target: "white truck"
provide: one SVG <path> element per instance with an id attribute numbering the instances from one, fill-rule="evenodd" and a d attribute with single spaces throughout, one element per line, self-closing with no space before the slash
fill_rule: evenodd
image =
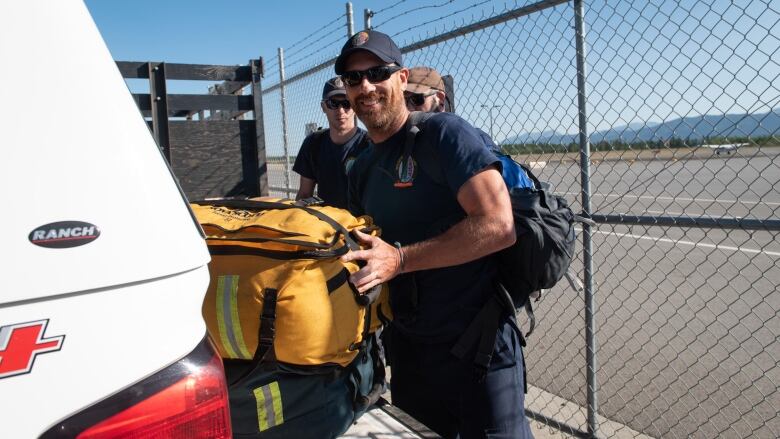
<path id="1" fill-rule="evenodd" d="M 0 273 L 0 438 L 87 438 L 110 437 L 231 438 L 227 391 L 222 364 L 207 336 L 200 308 L 209 280 L 209 254 L 183 194 L 153 138 L 82 0 L 50 1 L 9 1 L 0 3 L 0 91 L 0 184 L 4 206 L 0 223 L 4 232 Z M 375 436 L 409 438 L 420 437 L 397 421 L 405 416 L 390 406 L 368 412 L 345 436 L 351 438 Z"/>
<path id="2" fill-rule="evenodd" d="M 0 3 L 0 80 L 5 85 L 0 92 L 0 184 L 4 206 L 0 223 L 5 231 L 0 279 L 0 438 L 146 436 L 190 438 L 228 438 L 231 432 L 226 389 L 221 363 L 208 341 L 200 309 L 209 280 L 207 249 L 182 195 L 85 6 L 78 0 L 12 1 Z"/>

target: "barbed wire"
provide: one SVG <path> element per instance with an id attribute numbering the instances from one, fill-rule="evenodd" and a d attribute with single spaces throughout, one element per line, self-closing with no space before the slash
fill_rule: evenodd
<path id="1" fill-rule="evenodd" d="M 425 22 L 423 22 L 400 31 L 393 34 L 391 37 L 394 37 L 406 32 L 434 23 L 441 21 L 466 11 L 472 9 L 490 2 L 492 0 L 485 0 L 479 3 L 475 3 L 465 8 L 455 11 L 451 13 L 435 19 Z"/>
<path id="2" fill-rule="evenodd" d="M 399 18 L 414 12 L 425 9 L 433 9 L 443 7 L 454 2 L 456 0 L 448 0 L 443 3 L 432 5 L 427 5 L 414 8 L 410 9 L 392 17 L 372 27 L 377 28 Z M 383 11 L 379 11 L 374 13 L 375 15 Z"/>
<path id="3" fill-rule="evenodd" d="M 394 4 L 382 9 L 378 11 L 373 11 L 374 14 L 382 13 L 391 9 L 402 3 L 403 3 L 407 0 L 400 0 Z"/>
<path id="4" fill-rule="evenodd" d="M 331 26 L 336 23 L 344 19 L 347 14 L 342 14 L 325 25 L 316 30 L 302 39 L 292 44 L 292 45 L 285 49 L 285 52 L 292 54 L 300 52 L 301 51 L 293 51 L 291 50 L 308 40 L 315 35 Z"/>
<path id="5" fill-rule="evenodd" d="M 330 41 L 300 56 L 296 57 L 291 57 L 290 61 L 285 63 L 285 69 L 287 69 L 298 64 L 303 61 L 309 59 L 310 57 L 319 53 L 326 49 L 335 45 L 339 42 L 346 40 L 346 36 L 344 35 Z"/>
<path id="6" fill-rule="evenodd" d="M 265 63 L 264 68 L 267 71 L 271 70 L 273 67 L 277 67 L 279 65 L 278 58 L 279 57 L 273 57 L 269 59 L 273 60 L 272 61 L 268 63 Z"/>

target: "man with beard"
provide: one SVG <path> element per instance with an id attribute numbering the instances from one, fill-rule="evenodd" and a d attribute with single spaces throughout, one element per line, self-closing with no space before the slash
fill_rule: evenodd
<path id="1" fill-rule="evenodd" d="M 356 126 L 354 114 L 347 99 L 343 82 L 338 76 L 325 82 L 322 93 L 321 108 L 329 123 L 329 129 L 317 131 L 308 136 L 304 141 L 296 158 L 293 170 L 300 175 L 299 189 L 295 198 L 299 200 L 312 197 L 316 186 L 318 195 L 326 204 L 342 208 L 347 208 L 347 173 L 358 154 L 367 146 L 365 131 Z"/>
<path id="2" fill-rule="evenodd" d="M 481 371 L 474 363 L 476 346 L 470 346 L 470 355 L 457 355 L 452 352 L 472 321 L 496 294 L 496 261 L 492 254 L 515 243 L 514 223 L 507 189 L 502 179 L 500 161 L 485 146 L 478 132 L 467 122 L 452 113 L 437 113 L 422 123 L 411 155 L 405 154 L 409 114 L 403 98 L 410 70 L 403 68 L 401 52 L 389 36 L 369 29 L 355 34 L 344 45 L 334 67 L 344 81 L 351 106 L 367 128 L 371 145 L 356 161 L 349 175 L 349 209 L 355 214 L 370 214 L 382 229 L 382 239 L 356 232 L 368 249 L 351 252 L 341 258 L 345 261 L 365 261 L 365 265 L 349 279 L 361 294 L 382 282 L 389 282 L 394 319 L 387 338 L 393 403 L 445 437 L 477 438 L 486 437 L 519 438 L 532 437 L 524 411 L 524 375 L 521 350 L 522 338 L 512 320 L 513 309 L 501 312 L 491 358 Z M 438 165 L 445 180 L 437 183 L 426 171 Z M 426 163 L 422 156 L 436 157 Z M 434 154 L 421 154 L 432 149 Z"/>

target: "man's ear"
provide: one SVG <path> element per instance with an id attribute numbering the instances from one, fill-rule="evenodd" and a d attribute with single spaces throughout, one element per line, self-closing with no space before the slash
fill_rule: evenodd
<path id="1" fill-rule="evenodd" d="M 327 108 L 324 102 L 325 101 L 321 101 L 320 103 L 321 109 L 323 113 L 327 113 Z"/>
<path id="2" fill-rule="evenodd" d="M 439 111 L 443 111 L 445 110 L 445 106 L 444 104 L 447 100 L 447 94 L 442 91 L 437 90 L 436 93 L 436 98 L 439 102 Z"/>
<path id="3" fill-rule="evenodd" d="M 403 68 L 398 72 L 399 74 L 399 78 L 401 82 L 402 86 L 401 88 L 403 92 L 407 90 L 408 81 L 408 77 L 410 72 L 408 68 Z"/>

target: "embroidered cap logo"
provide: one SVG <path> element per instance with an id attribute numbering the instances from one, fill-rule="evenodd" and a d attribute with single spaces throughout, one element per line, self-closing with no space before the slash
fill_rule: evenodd
<path id="1" fill-rule="evenodd" d="M 353 37 L 353 44 L 356 46 L 360 46 L 364 44 L 368 41 L 369 37 L 368 33 L 364 31 L 361 31 Z"/>

